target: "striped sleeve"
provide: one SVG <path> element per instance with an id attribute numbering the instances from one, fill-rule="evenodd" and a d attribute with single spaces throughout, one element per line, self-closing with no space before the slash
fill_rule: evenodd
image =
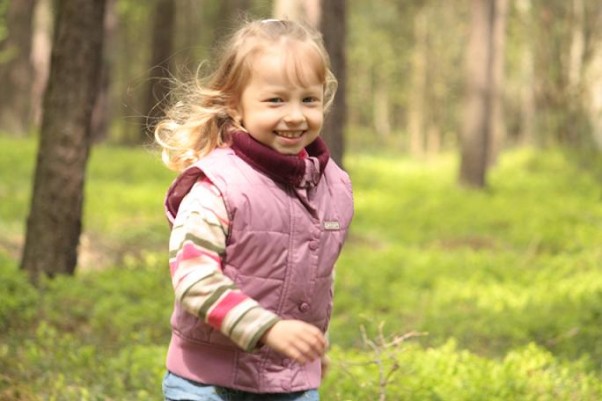
<path id="1" fill-rule="evenodd" d="M 218 190 L 206 177 L 195 184 L 182 201 L 173 226 L 170 239 L 170 270 L 176 299 L 186 311 L 195 315 L 217 330 L 227 336 L 241 348 L 248 351 L 254 349 L 262 335 L 279 320 L 275 314 L 261 307 L 258 303 L 241 292 L 229 277 L 223 274 L 221 261 L 225 254 L 226 240 L 230 223 L 221 194 Z"/>

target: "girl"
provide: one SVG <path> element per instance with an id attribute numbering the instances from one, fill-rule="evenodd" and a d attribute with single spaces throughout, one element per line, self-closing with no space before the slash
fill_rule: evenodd
<path id="1" fill-rule="evenodd" d="M 168 190 L 165 206 L 172 228 L 170 240 L 170 269 L 176 299 L 171 321 L 172 336 L 167 355 L 167 372 L 163 385 L 166 400 L 317 400 L 327 342 L 325 336 L 332 308 L 333 266 L 341 250 L 353 213 L 352 193 L 349 177 L 329 157 L 328 149 L 319 136 L 325 113 L 334 96 L 336 82 L 329 68 L 328 58 L 318 33 L 292 21 L 266 20 L 247 23 L 228 41 L 214 70 L 205 83 L 194 85 L 187 98 L 177 103 L 157 126 L 155 136 L 163 151 L 163 159 L 168 166 L 181 172 Z"/>

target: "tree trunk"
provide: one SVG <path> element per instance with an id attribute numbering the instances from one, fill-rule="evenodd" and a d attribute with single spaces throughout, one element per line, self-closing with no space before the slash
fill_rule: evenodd
<path id="1" fill-rule="evenodd" d="M 433 157 L 440 153 L 441 149 L 441 140 L 442 142 L 441 133 L 439 127 L 435 125 L 431 125 L 427 130 L 426 137 L 427 138 L 426 145 L 426 152 L 429 157 Z"/>
<path id="2" fill-rule="evenodd" d="M 200 44 L 203 37 L 209 37 L 202 30 L 203 25 L 200 21 L 206 19 L 205 15 L 207 7 L 206 0 L 178 0 L 176 8 L 176 21 L 175 42 L 179 45 L 173 62 L 177 66 L 175 73 L 178 79 L 188 79 L 192 73 L 198 67 L 199 61 L 199 48 L 206 48 Z M 209 39 L 204 42 L 209 42 Z"/>
<path id="3" fill-rule="evenodd" d="M 391 126 L 390 115 L 391 104 L 390 99 L 390 83 L 387 74 L 377 74 L 381 76 L 376 79 L 373 97 L 373 126 L 377 135 L 385 145 L 388 145 L 391 135 L 392 130 Z"/>
<path id="4" fill-rule="evenodd" d="M 466 112 L 463 132 L 461 138 L 461 150 L 460 181 L 464 185 L 481 188 L 486 186 L 486 175 L 491 149 L 491 144 L 494 127 L 495 103 L 498 97 L 495 76 L 496 57 L 501 57 L 500 53 L 495 50 L 496 42 L 495 37 L 498 7 L 506 0 L 472 0 L 472 16 L 467 56 L 467 71 Z"/>
<path id="5" fill-rule="evenodd" d="M 73 274 L 77 263 L 77 249 L 82 227 L 82 210 L 84 191 L 85 172 L 90 148 L 90 128 L 91 114 L 99 80 L 102 58 L 104 0 L 61 0 L 58 4 L 57 23 L 52 52 L 49 84 L 44 99 L 44 110 L 30 213 L 27 222 L 27 231 L 21 264 L 21 268 L 28 272 L 34 281 L 41 275 Z"/>
<path id="6" fill-rule="evenodd" d="M 2 82 L 2 90 L 0 90 L 0 130 L 8 132 L 14 135 L 24 135 L 29 131 L 31 118 L 31 83 L 33 79 L 33 69 L 30 57 L 32 40 L 32 23 L 35 0 L 14 0 L 9 1 L 6 21 L 8 33 L 7 37 L 0 44 L 0 82 Z"/>
<path id="7" fill-rule="evenodd" d="M 592 138 L 597 150 L 602 151 L 602 53 L 598 52 L 592 61 L 590 69 L 592 77 L 589 112 L 591 117 L 592 129 Z"/>
<path id="8" fill-rule="evenodd" d="M 506 28 L 508 0 L 494 0 L 493 21 L 491 44 L 492 69 L 491 84 L 491 138 L 488 159 L 489 166 L 495 165 L 504 143 L 506 135 L 506 128 L 504 116 L 504 90 L 505 72 L 504 68 L 505 60 Z"/>
<path id="9" fill-rule="evenodd" d="M 347 113 L 346 92 L 346 44 L 346 29 L 347 13 L 345 0 L 322 0 L 321 8 L 320 28 L 324 38 L 325 45 L 331 59 L 332 69 L 338 80 L 339 85 L 335 99 L 331 109 L 325 120 L 322 132 L 322 136 L 328 145 L 333 159 L 342 167 L 345 144 L 344 143 L 344 134 L 346 126 Z"/>
<path id="10" fill-rule="evenodd" d="M 111 106 L 109 98 L 111 84 L 112 66 L 115 64 L 111 61 L 116 57 L 113 48 L 114 40 L 116 32 L 117 24 L 116 0 L 105 0 L 106 4 L 105 8 L 104 29 L 103 37 L 106 51 L 104 53 L 105 60 L 102 64 L 97 93 L 92 114 L 91 127 L 91 137 L 93 143 L 99 143 L 107 138 L 112 114 Z"/>
<path id="11" fill-rule="evenodd" d="M 54 18 L 52 8 L 52 0 L 37 0 L 34 15 L 34 23 L 32 45 L 31 57 L 33 69 L 33 74 L 31 94 L 31 124 L 37 128 L 40 126 L 42 117 L 42 101 L 47 84 L 50 67 L 50 62 L 54 24 Z"/>
<path id="12" fill-rule="evenodd" d="M 425 128 L 427 77 L 427 38 L 428 32 L 426 11 L 424 7 L 418 10 L 414 23 L 414 47 L 412 52 L 412 56 L 411 101 L 409 102 L 408 119 L 409 143 L 409 149 L 412 156 L 418 157 L 423 156 L 424 152 L 425 134 Z"/>
<path id="13" fill-rule="evenodd" d="M 585 6 L 583 0 L 572 0 L 572 22 L 570 31 L 570 46 L 568 50 L 568 64 L 567 68 L 568 84 L 568 107 L 569 111 L 565 129 L 567 144 L 574 146 L 583 145 L 588 138 L 585 133 L 589 128 L 589 123 L 586 112 L 588 99 L 586 97 L 587 90 L 584 80 L 585 67 L 587 63 L 586 57 L 586 43 Z"/>
<path id="14" fill-rule="evenodd" d="M 170 61 L 173 54 L 173 43 L 175 28 L 175 4 L 174 0 L 158 0 L 155 10 L 153 29 L 153 35 L 151 45 L 150 76 L 146 99 L 146 124 L 144 124 L 142 132 L 142 142 L 148 142 L 152 136 L 155 124 L 163 115 L 165 103 L 168 97 L 171 88 L 170 81 Z"/>
<path id="15" fill-rule="evenodd" d="M 570 50 L 568 66 L 568 73 L 569 85 L 573 88 L 580 87 L 583 74 L 585 47 L 585 35 L 584 12 L 585 12 L 583 0 L 572 0 L 572 4 L 573 20 L 571 28 L 571 33 Z"/>
<path id="16" fill-rule="evenodd" d="M 219 45 L 224 37 L 228 35 L 232 30 L 233 27 L 237 27 L 250 7 L 250 0 L 220 0 L 219 5 L 217 19 L 216 17 L 217 22 L 213 30 L 214 34 L 213 40 L 215 44 Z"/>
<path id="17" fill-rule="evenodd" d="M 320 5 L 320 0 L 304 0 L 300 1 L 282 0 L 275 0 L 273 3 L 273 14 L 274 18 L 291 20 L 304 22 L 318 29 L 321 14 Z"/>
<path id="18" fill-rule="evenodd" d="M 534 36 L 530 30 L 524 29 L 520 42 L 519 49 L 520 61 L 518 68 L 518 82 L 519 86 L 518 99 L 520 105 L 519 112 L 519 128 L 517 133 L 517 141 L 520 146 L 533 146 L 536 144 L 535 131 L 535 119 L 536 115 L 535 98 L 534 48 Z M 530 18 L 530 11 L 532 7 L 531 0 L 516 0 L 515 7 L 519 20 L 527 22 Z M 525 28 L 528 25 L 524 24 Z"/>
<path id="19" fill-rule="evenodd" d="M 274 0 L 273 2 L 272 13 L 275 18 L 282 19 L 286 19 L 298 21 L 305 17 L 303 15 L 302 4 L 300 1 L 282 0 Z"/>

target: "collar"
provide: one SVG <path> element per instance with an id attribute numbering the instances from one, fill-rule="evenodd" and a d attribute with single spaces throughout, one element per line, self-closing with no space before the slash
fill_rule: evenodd
<path id="1" fill-rule="evenodd" d="M 232 134 L 231 147 L 238 156 L 255 169 L 266 175 L 275 181 L 296 187 L 309 188 L 317 185 L 329 160 L 330 154 L 325 142 L 319 137 L 305 148 L 306 156 L 282 154 L 256 140 L 246 132 L 239 131 Z"/>

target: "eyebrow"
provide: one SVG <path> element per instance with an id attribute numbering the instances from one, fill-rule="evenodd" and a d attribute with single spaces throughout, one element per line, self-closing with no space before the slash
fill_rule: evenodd
<path id="1" fill-rule="evenodd" d="M 286 95 L 290 92 L 284 87 L 272 86 L 272 87 L 260 89 L 258 92 L 258 96 L 261 97 L 277 95 L 279 96 Z M 323 88 L 321 84 L 318 89 L 317 84 L 315 88 L 302 87 L 302 89 L 299 94 L 304 97 L 308 95 L 317 96 L 323 96 Z"/>

